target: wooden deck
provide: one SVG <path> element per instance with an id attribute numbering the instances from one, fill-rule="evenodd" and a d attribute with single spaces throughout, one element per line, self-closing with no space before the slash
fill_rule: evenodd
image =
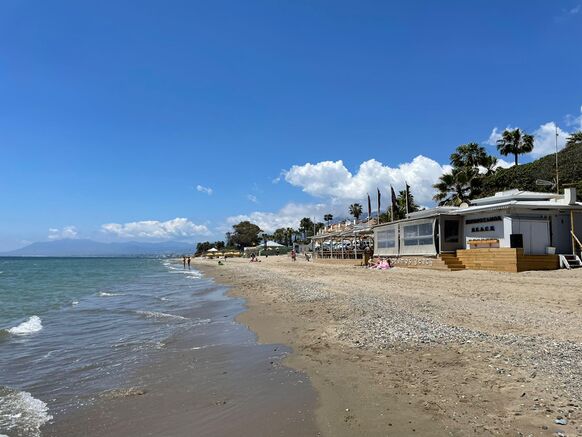
<path id="1" fill-rule="evenodd" d="M 524 255 L 523 249 L 501 248 L 481 248 L 479 249 L 458 250 L 455 255 L 461 263 L 468 269 L 513 272 L 519 272 L 531 270 L 554 270 L 559 268 L 559 259 L 557 255 Z"/>

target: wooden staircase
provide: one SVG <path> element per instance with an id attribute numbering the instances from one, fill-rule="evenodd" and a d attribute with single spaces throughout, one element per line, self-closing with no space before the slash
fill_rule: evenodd
<path id="1" fill-rule="evenodd" d="M 559 255 L 560 261 L 560 267 L 568 269 L 568 270 L 576 268 L 581 268 L 582 266 L 582 262 L 580 258 L 575 254 L 561 254 L 563 255 Z"/>
<path id="2" fill-rule="evenodd" d="M 449 270 L 454 271 L 462 270 L 466 268 L 466 266 L 457 258 L 456 254 L 450 253 L 440 253 L 439 257 L 446 265 Z"/>

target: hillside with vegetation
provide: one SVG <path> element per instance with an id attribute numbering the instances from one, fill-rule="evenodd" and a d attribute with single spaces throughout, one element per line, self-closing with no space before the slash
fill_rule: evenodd
<path id="1" fill-rule="evenodd" d="M 499 169 L 483 178 L 479 197 L 489 196 L 499 191 L 514 189 L 533 191 L 553 191 L 556 189 L 549 186 L 542 186 L 536 185 L 536 180 L 540 179 L 553 182 L 555 178 L 555 154 L 550 154 L 530 163 L 522 164 L 505 169 Z M 573 185 L 577 187 L 578 201 L 582 200 L 582 143 L 567 146 L 558 153 L 559 174 L 560 192 L 565 185 Z"/>

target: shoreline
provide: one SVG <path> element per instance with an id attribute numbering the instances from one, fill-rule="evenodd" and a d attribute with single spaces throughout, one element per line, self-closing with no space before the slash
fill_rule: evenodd
<path id="1" fill-rule="evenodd" d="M 207 280 L 210 285 L 196 292 L 194 303 L 180 312 L 182 319 L 202 321 L 190 328 L 174 335 L 143 365 L 123 377 L 121 383 L 111 389 L 88 395 L 89 403 L 58 417 L 41 428 L 43 436 L 85 435 L 89 436 L 128 436 L 157 435 L 181 437 L 194 434 L 200 436 L 238 435 L 251 437 L 256 435 L 317 436 L 313 415 L 315 394 L 305 375 L 282 364 L 283 359 L 291 352 L 282 344 L 259 344 L 256 335 L 243 324 L 235 322 L 236 316 L 245 311 L 244 300 L 229 295 L 224 286 L 215 281 Z"/>
<path id="2" fill-rule="evenodd" d="M 248 310 L 236 318 L 258 334 L 259 341 L 281 343 L 292 347 L 293 353 L 285 359 L 285 364 L 306 373 L 320 396 L 315 418 L 324 436 L 407 434 L 432 435 L 464 435 L 468 433 L 508 435 L 553 435 L 557 430 L 569 434 L 581 433 L 579 402 L 581 389 L 574 381 L 582 371 L 578 365 L 565 370 L 560 365 L 580 356 L 578 346 L 582 340 L 582 311 L 574 290 L 580 272 L 568 273 L 563 271 L 514 274 L 468 271 L 454 273 L 397 269 L 386 272 L 368 271 L 362 268 L 302 262 L 292 263 L 285 257 L 270 257 L 259 263 L 229 259 L 220 267 L 215 261 L 195 260 L 193 265 L 220 283 L 231 286 L 229 293 L 245 299 Z M 559 417 L 566 418 L 567 426 L 553 423 Z"/>

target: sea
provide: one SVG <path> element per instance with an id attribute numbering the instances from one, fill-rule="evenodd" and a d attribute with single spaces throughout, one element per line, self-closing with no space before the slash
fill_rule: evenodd
<path id="1" fill-rule="evenodd" d="M 258 345 L 254 335 L 235 321 L 236 315 L 244 310 L 244 302 L 227 296 L 225 288 L 194 269 L 184 268 L 181 263 L 166 259 L 122 258 L 0 258 L 0 437 L 40 437 L 46 425 L 87 408 L 102 398 L 103 393 L 126 386 L 135 374 L 153 360 L 160 360 L 172 344 L 184 344 L 175 340 L 189 337 L 188 352 L 194 354 L 205 348 L 219 345 L 236 359 L 236 353 L 273 360 L 282 359 L 288 351 Z"/>

